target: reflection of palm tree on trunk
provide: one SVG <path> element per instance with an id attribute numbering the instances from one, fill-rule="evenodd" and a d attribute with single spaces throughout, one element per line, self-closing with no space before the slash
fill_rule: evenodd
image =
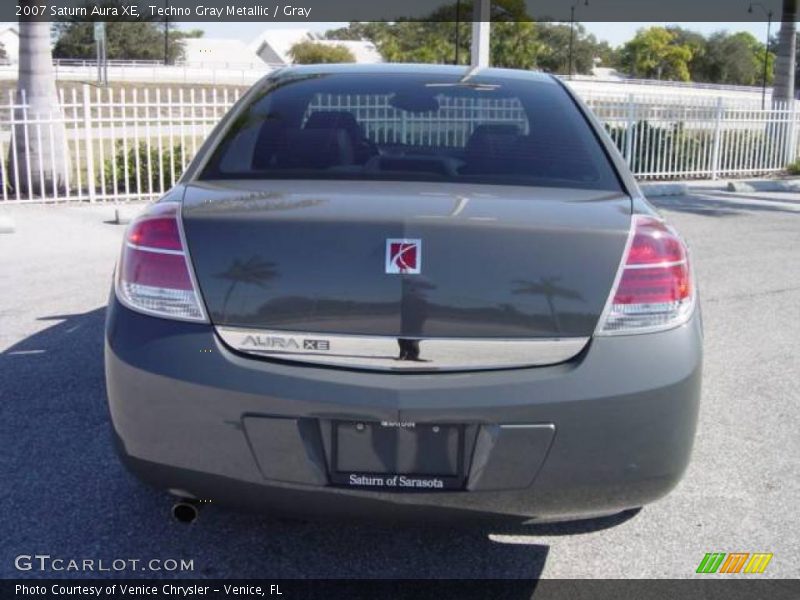
<path id="1" fill-rule="evenodd" d="M 250 284 L 265 288 L 268 281 L 277 277 L 277 273 L 274 262 L 266 261 L 256 256 L 254 256 L 245 261 L 234 260 L 233 264 L 225 271 L 215 276 L 224 279 L 229 280 L 230 284 L 224 298 L 223 305 L 223 315 L 227 315 L 227 306 L 233 292 L 240 283 Z"/>
<path id="2" fill-rule="evenodd" d="M 512 281 L 516 285 L 520 287 L 511 291 L 515 294 L 541 295 L 545 297 L 553 322 L 557 332 L 561 333 L 561 325 L 559 315 L 556 309 L 554 301 L 555 298 L 582 300 L 582 296 L 574 290 L 556 285 L 562 278 L 557 276 L 543 277 L 535 281 L 519 280 Z"/>
<path id="3" fill-rule="evenodd" d="M 401 314 L 403 334 L 418 337 L 422 335 L 424 324 L 428 316 L 428 307 L 427 292 L 436 289 L 437 286 L 421 276 L 412 276 L 403 279 L 403 306 Z M 399 360 L 420 361 L 420 342 L 415 338 L 401 338 L 397 339 L 399 347 Z"/>

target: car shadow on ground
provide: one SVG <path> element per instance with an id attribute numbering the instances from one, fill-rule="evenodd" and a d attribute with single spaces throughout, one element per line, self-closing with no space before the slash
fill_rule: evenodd
<path id="1" fill-rule="evenodd" d="M 539 579 L 548 556 L 549 546 L 529 536 L 577 535 L 619 525 L 634 513 L 581 522 L 527 526 L 450 526 L 413 523 L 400 525 L 284 520 L 208 506 L 191 526 L 169 519 L 169 496 L 141 484 L 123 468 L 114 451 L 105 396 L 102 350 L 104 307 L 84 314 L 50 316 L 42 319 L 53 324 L 0 353 L 0 379 L 3 383 L 0 421 L 2 501 L 3 558 L 0 562 L 0 577 L 77 577 L 96 576 L 286 578 L 499 578 Z M 96 572 L 19 572 L 13 567 L 16 555 L 39 553 L 67 559 L 192 559 L 194 570 L 181 572 L 150 571 Z"/>

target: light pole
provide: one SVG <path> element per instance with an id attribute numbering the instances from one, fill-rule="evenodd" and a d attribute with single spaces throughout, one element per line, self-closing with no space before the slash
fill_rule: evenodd
<path id="1" fill-rule="evenodd" d="M 460 54 L 460 0 L 457 0 L 456 5 L 456 21 L 455 44 L 455 59 L 454 64 L 457 65 L 459 64 Z"/>
<path id="2" fill-rule="evenodd" d="M 571 78 L 573 70 L 573 56 L 574 34 L 575 10 L 579 3 L 580 2 L 574 2 L 570 8 L 570 33 L 569 46 L 568 69 L 568 76 Z M 584 0 L 583 5 L 588 7 L 588 0 Z"/>
<path id="3" fill-rule="evenodd" d="M 490 62 L 490 50 L 491 0 L 473 0 L 472 32 L 470 64 L 472 68 L 479 68 L 488 67 Z"/>
<path id="4" fill-rule="evenodd" d="M 759 2 L 749 4 L 748 13 L 752 14 L 754 11 L 754 6 L 759 8 L 767 15 L 767 31 L 764 55 L 764 62 L 762 84 L 762 110 L 765 110 L 765 102 L 767 81 L 770 33 L 773 14 L 772 10 L 766 8 Z"/>

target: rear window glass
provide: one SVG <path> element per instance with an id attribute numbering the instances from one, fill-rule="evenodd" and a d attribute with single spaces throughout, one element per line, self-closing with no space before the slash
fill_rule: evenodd
<path id="1" fill-rule="evenodd" d="M 200 179 L 334 179 L 432 181 L 566 187 L 620 190 L 618 179 L 595 135 L 566 92 L 553 82 L 482 77 L 474 79 L 423 75 L 347 74 L 320 74 L 280 79 L 269 83 L 235 119 L 223 140 L 214 149 Z"/>

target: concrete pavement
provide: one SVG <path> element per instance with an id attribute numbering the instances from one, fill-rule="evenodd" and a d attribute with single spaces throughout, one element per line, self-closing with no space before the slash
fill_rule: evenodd
<path id="1" fill-rule="evenodd" d="M 269 577 L 559 577 L 692 577 L 705 552 L 774 552 L 774 557 L 763 577 L 798 577 L 800 538 L 797 533 L 800 490 L 800 407 L 798 401 L 800 318 L 800 194 L 766 192 L 744 195 L 708 189 L 696 195 L 658 198 L 659 207 L 689 240 L 700 287 L 706 332 L 704 395 L 694 457 L 684 480 L 671 495 L 631 516 L 573 524 L 520 527 L 473 526 L 464 528 L 359 523 L 289 522 L 207 506 L 196 524 L 187 528 L 168 519 L 168 497 L 142 485 L 123 470 L 112 450 L 104 391 L 102 359 L 103 310 L 123 228 L 111 223 L 109 207 L 17 206 L 6 209 L 17 225 L 17 233 L 0 237 L 0 429 L 0 495 L 0 577 L 19 577 L 12 560 L 19 554 L 46 553 L 67 558 L 182 558 L 194 560 L 194 571 L 185 573 L 140 573 L 148 576 Z"/>

